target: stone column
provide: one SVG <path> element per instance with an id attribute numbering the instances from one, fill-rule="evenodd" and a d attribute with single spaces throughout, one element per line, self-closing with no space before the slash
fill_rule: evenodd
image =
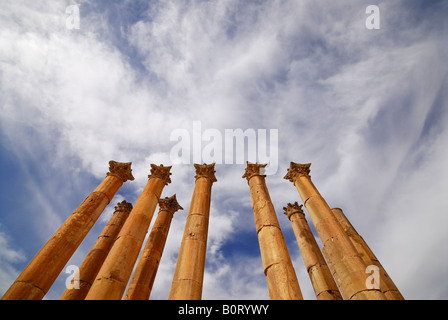
<path id="1" fill-rule="evenodd" d="M 295 236 L 297 240 L 301 254 L 318 300 L 342 300 L 342 297 L 339 291 L 330 271 L 320 250 L 317 242 L 306 220 L 305 215 L 302 209 L 302 205 L 299 206 L 297 202 L 293 204 L 289 203 L 284 209 L 285 213 L 291 222 Z"/>
<path id="2" fill-rule="evenodd" d="M 284 178 L 294 183 L 317 231 L 323 244 L 322 252 L 343 296 L 345 300 L 353 299 L 368 300 L 378 299 L 379 300 L 385 300 L 386 298 L 380 290 L 367 288 L 366 283 L 368 276 L 365 272 L 367 266 L 362 259 L 336 219 L 334 215 L 326 202 L 312 182 L 309 174 L 311 164 L 298 164 L 291 162 L 288 172 Z"/>
<path id="3" fill-rule="evenodd" d="M 148 300 L 150 296 L 152 288 L 163 252 L 173 216 L 176 211 L 184 209 L 178 204 L 175 194 L 172 197 L 159 200 L 159 205 L 160 209 L 158 215 L 142 253 L 129 284 L 124 300 Z"/>
<path id="4" fill-rule="evenodd" d="M 113 161 L 109 162 L 110 167 L 106 177 L 100 184 L 83 202 L 68 218 L 37 254 L 19 276 L 3 296 L 2 299 L 7 300 L 38 300 L 43 298 L 64 267 L 106 207 L 119 189 L 127 180 L 134 180 L 131 171 L 131 163 L 120 163 Z"/>
<path id="5" fill-rule="evenodd" d="M 267 165 L 251 164 L 248 162 L 246 170 L 243 178 L 247 179 L 249 185 L 255 220 L 256 230 L 258 237 L 263 265 L 267 281 L 269 292 L 269 296 L 271 300 L 302 300 L 303 298 L 299 285 L 281 229 L 265 182 L 264 169 Z"/>
<path id="6" fill-rule="evenodd" d="M 79 276 L 78 280 L 72 280 L 71 284 L 78 287 L 78 289 L 66 289 L 59 300 L 84 300 L 91 287 L 93 282 L 109 252 L 118 234 L 132 209 L 132 204 L 127 202 L 124 200 L 116 206 L 113 215 L 101 233 L 79 268 Z"/>
<path id="7" fill-rule="evenodd" d="M 157 166 L 151 163 L 151 173 L 147 184 L 135 204 L 127 220 L 121 230 L 99 272 L 89 292 L 86 297 L 86 300 L 117 300 L 121 299 L 137 259 L 156 207 L 159 201 L 163 189 L 170 181 L 170 171 L 171 167 Z"/>
<path id="8" fill-rule="evenodd" d="M 204 164 L 202 165 L 194 164 L 196 171 L 196 180 L 193 194 L 187 218 L 182 241 L 179 252 L 171 289 L 169 296 L 169 300 L 200 300 L 202 296 L 203 281 L 208 233 L 209 217 L 212 184 L 217 181 L 214 168 L 215 164 L 208 165 Z"/>
<path id="9" fill-rule="evenodd" d="M 355 229 L 345 215 L 342 209 L 338 208 L 333 208 L 332 211 L 338 221 L 365 263 L 367 265 L 374 265 L 378 267 L 380 274 L 379 281 L 380 279 L 380 289 L 384 294 L 388 300 L 404 300 L 404 298 L 396 286 L 383 267 L 378 259 L 370 248 L 364 240 Z"/>

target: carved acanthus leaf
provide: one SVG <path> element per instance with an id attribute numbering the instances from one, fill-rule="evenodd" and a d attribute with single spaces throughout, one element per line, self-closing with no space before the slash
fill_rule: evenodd
<path id="1" fill-rule="evenodd" d="M 248 182 L 252 177 L 257 176 L 259 176 L 266 177 L 265 172 L 265 166 L 266 168 L 267 164 L 260 164 L 254 163 L 256 164 L 250 163 L 248 160 L 244 175 L 243 174 L 242 178 L 246 178 Z"/>
<path id="2" fill-rule="evenodd" d="M 298 202 L 294 202 L 296 203 L 288 203 L 286 207 L 283 208 L 285 216 L 286 214 L 288 218 L 291 219 L 291 216 L 295 214 L 304 214 L 303 210 L 302 209 L 303 205 L 299 205 Z"/>
<path id="3" fill-rule="evenodd" d="M 115 211 L 127 211 L 128 213 L 133 209 L 133 205 L 125 200 L 121 201 L 123 202 L 117 203 L 117 205 L 115 207 Z"/>
<path id="4" fill-rule="evenodd" d="M 107 176 L 113 175 L 118 177 L 122 179 L 124 183 L 128 180 L 134 180 L 134 178 L 132 174 L 132 170 L 131 168 L 132 162 L 126 163 L 122 163 L 114 161 L 110 161 L 109 164 L 109 171 L 107 174 Z"/>
<path id="5" fill-rule="evenodd" d="M 158 166 L 154 164 L 151 164 L 151 174 L 147 177 L 150 178 L 158 178 L 164 181 L 166 181 L 165 182 L 167 186 L 170 182 L 171 183 L 170 175 L 171 175 L 170 171 L 172 167 L 171 166 L 165 167 L 162 165 Z"/>
<path id="6" fill-rule="evenodd" d="M 310 169 L 311 163 L 305 164 L 300 164 L 292 162 L 291 161 L 290 167 L 288 170 L 287 174 L 285 175 L 284 179 L 288 180 L 294 183 L 297 178 L 302 175 L 310 177 L 309 172 L 310 174 Z"/>
<path id="7" fill-rule="evenodd" d="M 179 210 L 183 210 L 183 209 L 179 204 L 177 201 L 175 193 L 173 196 L 164 198 L 159 200 L 159 204 L 160 210 L 168 211 L 174 214 L 176 212 Z"/>
<path id="8" fill-rule="evenodd" d="M 209 165 L 205 164 L 201 165 L 197 164 L 194 164 L 196 170 L 196 174 L 195 178 L 196 180 L 200 178 L 205 178 L 209 179 L 212 183 L 217 181 L 216 177 L 215 176 L 215 172 L 216 172 L 214 168 L 215 167 L 215 163 Z"/>

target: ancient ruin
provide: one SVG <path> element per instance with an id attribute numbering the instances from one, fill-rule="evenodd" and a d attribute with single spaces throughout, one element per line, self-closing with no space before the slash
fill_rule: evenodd
<path id="1" fill-rule="evenodd" d="M 124 201 L 117 204 L 114 213 L 80 266 L 78 275 L 62 294 L 60 300 L 149 300 L 174 214 L 182 209 L 175 196 L 161 198 L 164 187 L 171 182 L 171 167 L 151 165 L 151 172 L 146 185 L 134 205 Z M 330 207 L 311 180 L 310 171 L 311 164 L 299 164 L 292 162 L 284 178 L 294 184 L 304 205 L 301 205 L 294 199 L 284 207 L 284 213 L 290 221 L 307 271 L 318 300 L 404 300 L 402 295 L 373 252 L 355 229 L 341 209 Z M 76 250 L 124 182 L 134 180 L 130 163 L 109 162 L 109 172 L 100 184 L 67 219 L 36 255 L 4 294 L 1 300 L 39 300 L 43 298 Z M 248 163 L 243 178 L 247 179 L 261 255 L 263 271 L 266 277 L 270 300 L 304 300 L 279 221 L 269 194 L 265 172 L 265 164 Z M 217 180 L 215 176 L 215 164 L 195 164 L 196 173 L 194 187 L 169 295 L 169 300 L 200 300 L 202 295 L 212 192 L 212 186 Z M 371 285 L 366 270 L 372 266 L 379 270 L 380 284 Z M 303 207 L 305 207 L 323 246 L 320 247 L 306 219 Z M 144 241 L 157 206 L 160 210 L 145 245 Z"/>

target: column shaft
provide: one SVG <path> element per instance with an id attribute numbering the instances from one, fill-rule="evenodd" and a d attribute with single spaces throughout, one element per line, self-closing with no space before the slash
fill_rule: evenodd
<path id="1" fill-rule="evenodd" d="M 278 221 L 274 207 L 271 201 L 270 196 L 265 181 L 265 176 L 260 174 L 266 165 L 248 164 L 243 178 L 247 178 L 250 190 L 256 227 L 264 270 L 268 284 L 269 296 L 271 300 L 301 300 L 303 299 L 295 271 L 292 264 L 285 240 Z"/>
<path id="2" fill-rule="evenodd" d="M 79 268 L 79 276 L 78 280 L 72 280 L 71 284 L 76 287 L 71 289 L 67 288 L 61 296 L 60 300 L 84 300 L 91 287 L 93 282 L 109 252 L 118 234 L 132 209 L 132 204 L 123 201 L 117 204 L 115 211 L 108 223 L 99 236 L 93 247 L 89 252 Z"/>
<path id="3" fill-rule="evenodd" d="M 163 252 L 173 216 L 176 211 L 183 208 L 177 203 L 176 194 L 170 198 L 161 199 L 159 202 L 160 210 L 150 234 L 134 272 L 125 295 L 124 300 L 148 300 L 150 296 L 152 288 L 156 275 Z"/>
<path id="4" fill-rule="evenodd" d="M 203 281 L 208 233 L 210 204 L 211 200 L 211 191 L 213 182 L 216 182 L 214 164 L 210 165 L 199 165 L 195 164 L 196 172 L 196 180 L 194 190 L 179 252 L 171 289 L 169 296 L 169 300 L 200 300 L 202 296 Z"/>
<path id="5" fill-rule="evenodd" d="M 152 167 L 148 182 L 135 204 L 129 216 L 121 230 L 99 272 L 89 292 L 86 297 L 86 300 L 117 300 L 121 299 L 135 263 L 138 256 L 164 186 L 170 182 L 169 175 L 169 171 L 171 167 L 167 167 L 151 165 Z"/>
<path id="6" fill-rule="evenodd" d="M 286 214 L 291 222 L 295 236 L 297 240 L 300 251 L 315 292 L 316 296 L 318 300 L 342 300 L 342 297 L 339 291 L 330 271 L 320 250 L 316 240 L 306 220 L 301 206 L 296 203 L 287 205 L 284 209 Z"/>
<path id="7" fill-rule="evenodd" d="M 355 229 L 345 215 L 343 211 L 339 208 L 333 208 L 332 211 L 336 218 L 365 263 L 367 265 L 374 265 L 378 267 L 380 272 L 380 289 L 384 294 L 388 300 L 404 300 L 404 298 L 378 259 L 370 248 L 364 240 Z"/>
<path id="8" fill-rule="evenodd" d="M 343 296 L 346 300 L 350 299 L 371 300 L 375 299 L 382 300 L 387 299 L 382 292 L 376 289 L 369 289 L 366 285 L 366 280 L 368 276 L 365 272 L 367 266 L 362 259 L 336 219 L 334 215 L 326 202 L 312 182 L 309 173 L 310 164 L 303 165 L 292 163 L 285 178 L 293 182 L 297 189 L 316 229 L 323 244 L 322 252 Z"/>
<path id="9" fill-rule="evenodd" d="M 80 244 L 123 183 L 128 180 L 134 180 L 131 173 L 131 163 L 119 163 L 112 161 L 110 163 L 110 171 L 105 178 L 100 184 L 82 203 L 68 218 L 31 261 L 4 295 L 1 299 L 8 300 L 38 300 L 42 299 L 49 289 Z"/>

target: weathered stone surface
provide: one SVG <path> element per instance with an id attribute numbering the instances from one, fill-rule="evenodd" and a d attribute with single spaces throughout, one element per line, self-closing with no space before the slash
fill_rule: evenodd
<path id="1" fill-rule="evenodd" d="M 342 300 L 342 297 L 327 265 L 317 265 L 313 266 L 308 270 L 312 284 L 316 294 L 317 300 Z"/>
<path id="2" fill-rule="evenodd" d="M 302 165 L 291 162 L 291 165 L 286 176 L 284 178 L 294 183 L 315 227 L 324 246 L 322 250 L 326 261 L 331 271 L 341 293 L 345 299 L 351 299 L 361 292 L 363 292 L 361 296 L 367 299 L 386 299 L 383 293 L 375 289 L 367 289 L 365 282 L 368 276 L 365 272 L 367 266 L 363 261 L 359 254 L 337 220 L 326 202 L 312 182 L 309 173 L 310 164 Z"/>
<path id="3" fill-rule="evenodd" d="M 300 176 L 304 176 L 310 178 L 310 169 L 311 163 L 305 164 L 300 164 L 292 162 L 290 163 L 290 167 L 287 171 L 287 173 L 284 178 L 284 179 L 289 180 L 289 181 L 294 183 L 295 180 Z"/>
<path id="4" fill-rule="evenodd" d="M 171 167 L 158 166 L 151 164 L 151 173 L 147 184 L 137 200 L 128 218 L 119 233 L 94 282 L 89 292 L 86 297 L 86 300 L 117 300 L 121 299 L 132 272 L 135 263 L 137 259 L 157 205 L 162 192 L 166 184 L 170 182 L 169 177 L 169 171 Z"/>
<path id="5" fill-rule="evenodd" d="M 42 299 L 49 289 L 73 254 L 118 190 L 123 185 L 124 181 L 133 179 L 130 167 L 131 163 L 123 164 L 112 161 L 110 163 L 110 171 L 99 185 L 68 218 L 31 261 L 4 295 L 1 299 L 8 300 L 35 300 Z M 124 169 L 126 175 L 121 174 Z"/>
<path id="6" fill-rule="evenodd" d="M 214 168 L 215 164 L 208 165 L 206 164 L 201 165 L 197 164 L 194 164 L 196 170 L 196 174 L 195 178 L 196 180 L 202 177 L 203 178 L 209 179 L 212 183 L 215 182 L 217 182 L 215 175 L 216 172 Z"/>
<path id="7" fill-rule="evenodd" d="M 259 164 L 255 163 L 255 164 L 247 162 L 247 166 L 244 174 L 242 177 L 242 178 L 246 178 L 249 183 L 249 181 L 250 179 L 255 176 L 259 176 L 266 177 L 265 172 L 265 166 L 266 168 L 267 164 Z"/>
<path id="8" fill-rule="evenodd" d="M 127 182 L 125 181 L 129 180 L 133 181 L 134 179 L 133 174 L 132 176 L 131 162 L 127 163 L 121 163 L 114 161 L 110 161 L 109 164 L 109 171 L 106 175 L 114 175 L 118 177 L 124 181 L 122 182 Z"/>
<path id="9" fill-rule="evenodd" d="M 117 204 L 113 215 L 99 236 L 97 240 L 79 268 L 79 278 L 76 282 L 72 280 L 72 284 L 78 286 L 80 289 L 66 289 L 59 300 L 83 300 L 86 296 L 91 287 L 93 282 L 109 252 L 118 234 L 132 209 L 132 204 L 125 201 Z"/>
<path id="10" fill-rule="evenodd" d="M 301 291 L 278 220 L 265 182 L 265 176 L 262 169 L 267 165 L 252 164 L 248 163 L 245 174 L 242 176 L 248 180 L 252 202 L 257 233 L 260 247 L 264 271 L 268 285 L 270 299 L 275 300 L 303 300 Z"/>
<path id="11" fill-rule="evenodd" d="M 173 214 L 179 210 L 183 210 L 183 209 L 179 204 L 176 197 L 176 194 L 175 194 L 171 197 L 167 197 L 163 199 L 160 199 L 159 202 L 160 211 L 167 211 L 172 213 Z"/>
<path id="12" fill-rule="evenodd" d="M 200 165 L 195 164 L 196 172 L 196 181 L 182 240 L 169 297 L 170 300 L 200 300 L 202 297 L 202 288 L 205 264 L 209 219 L 211 196 L 211 191 L 213 183 L 217 181 L 215 175 L 214 164 L 208 165 L 204 164 Z"/>
<path id="13" fill-rule="evenodd" d="M 342 209 L 338 208 L 333 208 L 332 211 L 337 220 L 349 238 L 356 250 L 360 255 L 362 259 L 366 265 L 375 265 L 379 268 L 380 274 L 379 278 L 380 282 L 380 289 L 384 294 L 388 300 L 404 300 L 404 298 L 396 286 L 383 267 L 378 259 L 370 248 L 364 240 L 355 229 L 348 219 L 345 215 Z"/>
<path id="14" fill-rule="evenodd" d="M 265 272 L 268 285 L 269 295 L 270 300 L 304 300 L 299 287 L 298 289 L 298 281 L 294 270 L 292 266 L 287 263 L 278 263 L 270 266 Z"/>
<path id="15" fill-rule="evenodd" d="M 289 203 L 284 209 L 285 213 L 291 222 L 301 253 L 304 262 L 318 300 L 342 300 L 342 297 L 333 278 L 329 269 L 309 226 L 307 222 L 301 204 L 300 207 L 296 201 L 294 204 Z"/>
<path id="16" fill-rule="evenodd" d="M 170 171 L 172 167 L 170 166 L 166 167 L 163 165 L 158 166 L 154 164 L 149 165 L 151 166 L 150 174 L 148 177 L 149 179 L 154 178 L 156 178 L 161 180 L 165 182 L 165 186 L 172 182 L 171 181 L 170 177 L 172 173 Z"/>
<path id="17" fill-rule="evenodd" d="M 125 295 L 124 300 L 148 300 L 150 296 L 152 288 L 163 252 L 173 216 L 176 211 L 184 209 L 178 204 L 175 194 L 172 197 L 159 200 L 159 205 L 160 209 L 156 220 L 131 279 Z"/>

